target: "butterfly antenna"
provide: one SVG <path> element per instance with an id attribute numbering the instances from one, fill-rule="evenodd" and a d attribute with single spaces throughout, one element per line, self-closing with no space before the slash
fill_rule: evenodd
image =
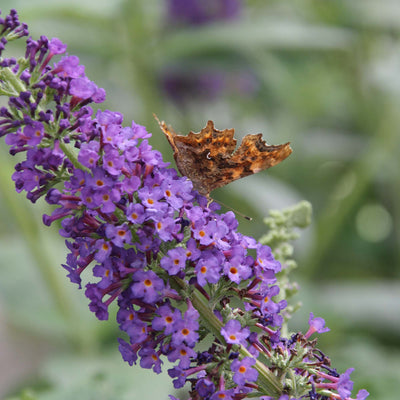
<path id="1" fill-rule="evenodd" d="M 221 205 L 231 210 L 236 214 L 249 221 L 252 221 L 252 218 L 238 211 L 222 202 L 218 200 L 212 199 L 210 197 L 210 200 L 214 201 Z"/>
<path id="2" fill-rule="evenodd" d="M 153 113 L 153 116 L 156 121 L 160 124 L 161 124 L 161 122 L 155 113 Z"/>

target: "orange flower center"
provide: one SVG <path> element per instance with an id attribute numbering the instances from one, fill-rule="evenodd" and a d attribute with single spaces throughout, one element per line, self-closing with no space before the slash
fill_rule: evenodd
<path id="1" fill-rule="evenodd" d="M 185 329 L 181 329 L 183 330 L 181 331 L 184 336 L 187 336 L 189 334 L 189 330 L 187 328 L 183 328 Z"/>

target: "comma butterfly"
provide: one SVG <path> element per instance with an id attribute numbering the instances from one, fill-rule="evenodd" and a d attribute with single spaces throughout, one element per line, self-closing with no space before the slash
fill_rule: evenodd
<path id="1" fill-rule="evenodd" d="M 205 127 L 198 133 L 191 132 L 186 136 L 176 134 L 173 130 L 155 116 L 155 117 L 173 149 L 175 162 L 180 173 L 188 177 L 192 182 L 195 189 L 201 194 L 209 197 L 210 192 L 217 188 L 224 186 L 233 181 L 256 173 L 280 163 L 291 154 L 292 150 L 289 142 L 281 145 L 267 145 L 262 138 L 262 134 L 249 134 L 244 137 L 239 147 L 235 150 L 237 141 L 234 137 L 234 129 L 217 130 L 214 126 L 214 122 L 210 120 Z"/>

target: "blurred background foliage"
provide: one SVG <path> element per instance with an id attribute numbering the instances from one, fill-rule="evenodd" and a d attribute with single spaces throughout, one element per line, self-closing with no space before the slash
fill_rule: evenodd
<path id="1" fill-rule="evenodd" d="M 275 168 L 233 183 L 214 192 L 213 197 L 254 218 L 249 222 L 239 217 L 241 232 L 257 237 L 266 232 L 262 220 L 271 208 L 287 207 L 305 198 L 314 206 L 313 223 L 296 243 L 295 255 L 300 265 L 295 275 L 302 288 L 296 299 L 304 303 L 290 328 L 305 331 L 309 312 L 324 317 L 332 331 L 320 338 L 320 348 L 328 354 L 341 372 L 350 367 L 357 368 L 353 375 L 357 388 L 366 387 L 373 398 L 396 399 L 400 374 L 400 294 L 399 273 L 400 185 L 399 181 L 400 119 L 400 2 L 396 0 L 117 0 L 55 1 L 1 0 L 3 14 L 15 7 L 35 38 L 41 35 L 59 38 L 68 45 L 68 52 L 79 56 L 88 76 L 107 91 L 107 101 L 100 108 L 123 112 L 126 125 L 133 119 L 154 133 L 150 143 L 163 153 L 166 160 L 173 161 L 172 152 L 153 118 L 154 112 L 180 133 L 197 132 L 212 118 L 219 129 L 235 127 L 237 139 L 248 133 L 262 132 L 268 143 L 277 144 L 291 141 L 294 152 L 287 160 Z M 169 378 L 124 365 L 117 352 L 115 321 L 99 323 L 89 311 L 83 293 L 68 283 L 60 266 L 66 256 L 63 242 L 54 229 L 45 228 L 40 221 L 41 213 L 50 211 L 42 201 L 33 208 L 23 196 L 16 195 L 10 178 L 15 162 L 2 145 L 0 164 L 0 268 L 0 395 L 28 399 L 70 399 L 109 399 L 167 398 L 166 393 L 174 393 Z M 15 56 L 22 55 L 23 47 L 14 46 Z"/>

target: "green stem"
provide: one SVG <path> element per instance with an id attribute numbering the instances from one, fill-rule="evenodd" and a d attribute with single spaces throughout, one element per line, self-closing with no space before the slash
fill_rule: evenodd
<path id="1" fill-rule="evenodd" d="M 2 68 L 0 72 L 0 77 L 2 81 L 7 83 L 7 87 L 13 90 L 13 92 L 6 93 L 2 93 L 5 95 L 10 97 L 11 96 L 17 96 L 22 92 L 26 91 L 27 89 L 23 81 L 18 78 L 12 71 L 11 69 L 7 67 L 8 68 Z"/>
<path id="2" fill-rule="evenodd" d="M 257 382 L 259 386 L 263 389 L 263 393 L 272 396 L 278 396 L 282 394 L 283 387 L 281 383 L 275 375 L 270 371 L 266 365 L 262 363 L 257 359 L 254 367 L 259 373 Z M 244 347 L 240 345 L 239 353 L 244 357 L 249 357 L 253 358 L 250 352 Z"/>
<path id="3" fill-rule="evenodd" d="M 222 323 L 213 312 L 204 298 L 198 291 L 194 291 L 191 297 L 191 301 L 193 305 L 199 313 L 202 319 L 202 321 L 215 337 L 222 343 L 226 343 L 220 332 L 223 325 Z M 282 385 L 276 376 L 270 371 L 266 365 L 257 360 L 254 368 L 258 371 L 259 375 L 257 382 L 260 387 L 261 387 L 264 394 L 274 396 L 279 396 L 282 392 Z M 238 352 L 244 357 L 249 357 L 253 358 L 252 354 L 243 346 L 241 345 Z M 183 289 L 186 287 L 186 283 L 182 280 L 175 278 L 176 283 Z"/>
<path id="4" fill-rule="evenodd" d="M 91 173 L 90 169 L 89 169 L 81 164 L 78 160 L 76 154 L 70 148 L 70 147 L 61 140 L 59 140 L 59 145 L 61 149 L 74 166 L 75 168 L 80 169 L 86 172 Z"/>

